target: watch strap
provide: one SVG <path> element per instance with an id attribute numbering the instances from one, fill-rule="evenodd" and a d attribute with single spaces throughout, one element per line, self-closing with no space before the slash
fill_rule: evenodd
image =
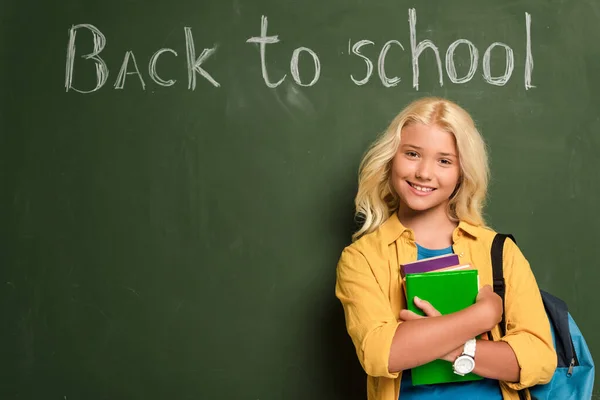
<path id="1" fill-rule="evenodd" d="M 467 355 L 473 358 L 475 357 L 476 343 L 476 339 L 472 338 L 474 339 L 470 339 L 465 343 L 464 347 L 463 352 L 464 355 Z"/>

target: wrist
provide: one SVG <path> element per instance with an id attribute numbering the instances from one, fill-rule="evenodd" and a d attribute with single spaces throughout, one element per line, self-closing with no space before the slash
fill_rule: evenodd
<path id="1" fill-rule="evenodd" d="M 464 348 L 461 355 L 454 360 L 453 365 L 453 369 L 454 373 L 458 375 L 463 376 L 470 373 L 474 370 L 475 366 L 476 339 L 472 338 L 465 343 Z"/>
<path id="2" fill-rule="evenodd" d="M 462 354 L 464 346 L 462 345 L 460 346 L 444 356 L 442 359 L 451 363 L 452 363 Z"/>

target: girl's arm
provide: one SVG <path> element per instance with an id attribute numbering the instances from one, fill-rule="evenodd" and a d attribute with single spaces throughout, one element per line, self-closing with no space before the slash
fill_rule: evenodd
<path id="1" fill-rule="evenodd" d="M 506 308 L 505 313 L 507 325 L 506 335 L 497 342 L 478 340 L 475 355 L 476 366 L 473 372 L 481 376 L 507 382 L 512 389 L 517 390 L 549 382 L 556 367 L 557 358 L 553 345 L 549 324 L 535 279 L 528 263 L 514 242 L 507 240 L 504 251 L 506 288 Z M 432 319 L 427 317 L 436 317 L 440 314 L 428 304 L 417 305 L 425 312 L 427 318 L 404 310 L 402 316 L 405 320 Z M 439 358 L 452 362 L 462 353 L 463 346 L 459 345 L 455 349 Z"/>
<path id="2" fill-rule="evenodd" d="M 501 341 L 497 342 L 486 340 L 477 340 L 475 356 L 475 368 L 472 372 L 483 377 L 506 382 L 519 382 L 520 370 L 515 353 L 507 343 Z M 452 363 L 463 353 L 463 346 L 459 346 L 458 348 L 441 358 Z"/>
<path id="3" fill-rule="evenodd" d="M 437 359 L 447 357 L 468 340 L 490 330 L 500 321 L 502 314 L 502 301 L 492 290 L 488 285 L 479 291 L 476 304 L 458 312 L 442 316 L 425 300 L 415 299 L 416 305 L 424 311 L 430 317 L 421 317 L 407 310 L 401 311 L 400 318 L 404 321 L 397 328 L 391 344 L 388 365 L 391 373 L 415 367 Z"/>
<path id="4" fill-rule="evenodd" d="M 520 367 L 519 381 L 507 384 L 510 388 L 517 390 L 549 382 L 556 368 L 557 358 L 553 343 L 549 322 L 543 304 L 536 280 L 526 259 L 513 241 L 507 240 L 504 246 L 504 273 L 506 284 L 505 304 L 506 334 L 500 340 L 508 344 L 513 350 Z"/>
<path id="5" fill-rule="evenodd" d="M 358 245 L 345 248 L 340 258 L 336 271 L 336 283 L 335 294 L 343 306 L 347 330 L 355 347 L 359 362 L 369 376 L 393 379 L 398 377 L 398 372 L 393 373 L 389 372 L 388 363 L 391 343 L 399 323 L 397 316 L 391 308 L 388 297 L 381 288 L 381 281 L 385 285 L 388 263 L 384 258 L 376 259 L 368 262 Z M 377 265 L 384 265 L 385 267 L 378 270 Z"/>

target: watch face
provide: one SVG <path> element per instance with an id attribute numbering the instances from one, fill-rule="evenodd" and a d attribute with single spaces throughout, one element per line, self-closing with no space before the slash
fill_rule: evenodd
<path id="1" fill-rule="evenodd" d="M 455 361 L 454 366 L 454 368 L 456 372 L 463 375 L 471 372 L 474 368 L 474 361 L 471 357 L 467 356 L 461 356 Z"/>

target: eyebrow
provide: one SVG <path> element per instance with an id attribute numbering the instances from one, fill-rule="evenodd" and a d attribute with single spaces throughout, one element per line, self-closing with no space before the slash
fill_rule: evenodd
<path id="1" fill-rule="evenodd" d="M 407 147 L 412 148 L 416 150 L 423 150 L 423 148 L 415 145 L 409 144 L 402 144 L 401 147 Z M 442 152 L 437 154 L 446 157 L 458 157 L 454 154 L 452 153 L 448 153 Z"/>

